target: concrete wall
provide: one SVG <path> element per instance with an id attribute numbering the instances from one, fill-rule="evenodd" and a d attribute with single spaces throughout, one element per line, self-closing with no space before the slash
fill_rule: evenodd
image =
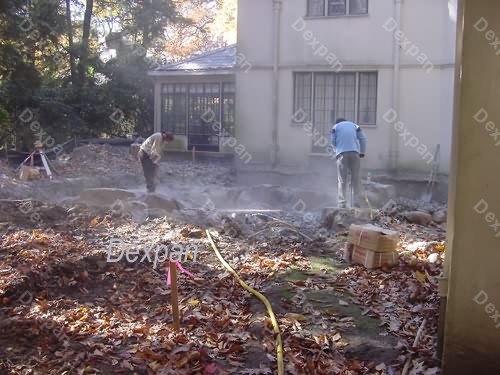
<path id="1" fill-rule="evenodd" d="M 343 66 L 342 71 L 379 71 L 378 87 L 377 126 L 365 128 L 369 138 L 368 157 L 363 163 L 366 168 L 387 168 L 389 164 L 390 137 L 394 130 L 392 125 L 384 120 L 384 115 L 392 106 L 393 66 L 393 34 L 385 29 L 384 25 L 394 16 L 394 0 L 370 0 L 368 16 L 306 18 L 307 0 L 296 0 L 282 2 L 280 38 L 279 97 L 279 162 L 284 165 L 310 166 L 317 157 L 311 155 L 312 141 L 301 126 L 292 124 L 293 106 L 293 71 L 333 71 L 331 60 L 327 61 L 310 42 L 304 39 L 305 32 L 310 32 Z M 406 37 L 420 51 L 415 57 L 401 49 L 401 85 L 399 117 L 409 131 L 433 153 L 437 143 L 441 144 L 441 170 L 448 170 L 450 146 L 453 76 L 455 22 L 448 11 L 454 0 L 404 0 L 402 6 L 402 30 Z M 237 73 L 238 135 L 257 161 L 270 162 L 273 120 L 272 116 L 273 0 L 240 0 L 239 4 L 238 27 L 238 50 L 252 65 L 252 70 Z M 414 147 L 405 145 L 406 141 L 399 136 L 400 167 L 428 171 L 430 167 Z M 435 66 L 428 74 L 417 57 L 426 54 L 428 62 Z"/>
<path id="2" fill-rule="evenodd" d="M 492 135 L 500 125 L 500 107 L 498 103 L 500 91 L 500 48 L 490 45 L 500 38 L 500 2 L 496 0 L 463 0 L 464 10 L 464 34 L 459 36 L 459 48 L 461 63 L 458 73 L 462 75 L 458 87 L 455 108 L 456 117 L 453 134 L 453 160 L 450 178 L 449 218 L 448 223 L 448 247 L 446 257 L 446 275 L 449 279 L 447 303 L 445 319 L 444 354 L 443 362 L 445 375 L 500 374 L 500 359 L 498 352 L 500 345 L 500 273 L 497 268 L 500 263 L 500 228 L 495 226 L 500 216 L 500 176 L 495 169 L 500 158 L 500 148 Z M 474 26 L 484 16 L 494 34 L 477 31 Z M 473 119 L 482 107 L 487 112 L 491 123 L 479 123 Z"/>
<path id="3" fill-rule="evenodd" d="M 263 164 L 267 164 L 271 157 L 272 135 L 272 72 L 268 70 L 256 70 L 249 73 L 242 73 L 238 74 L 236 84 L 237 99 L 236 100 L 236 115 L 237 119 L 236 130 L 236 136 L 240 142 L 242 142 L 252 155 L 252 163 Z"/>

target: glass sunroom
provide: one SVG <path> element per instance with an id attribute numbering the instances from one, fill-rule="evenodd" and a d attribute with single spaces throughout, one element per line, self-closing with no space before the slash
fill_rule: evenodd
<path id="1" fill-rule="evenodd" d="M 183 150 L 193 150 L 218 152 L 225 151 L 220 148 L 224 137 L 233 137 L 235 130 L 235 104 L 236 90 L 234 69 L 236 62 L 236 46 L 231 46 L 191 58 L 187 60 L 174 64 L 163 66 L 149 73 L 155 80 L 155 131 L 169 131 L 176 135 L 176 139 L 181 141 L 179 147 Z"/>

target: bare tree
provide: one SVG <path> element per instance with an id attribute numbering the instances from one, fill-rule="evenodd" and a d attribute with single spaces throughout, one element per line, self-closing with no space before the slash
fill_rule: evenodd
<path id="1" fill-rule="evenodd" d="M 66 20 L 67 28 L 68 44 L 70 63 L 71 81 L 74 87 L 76 83 L 77 78 L 74 46 L 73 35 L 72 23 L 71 8 L 71 0 L 66 0 Z"/>

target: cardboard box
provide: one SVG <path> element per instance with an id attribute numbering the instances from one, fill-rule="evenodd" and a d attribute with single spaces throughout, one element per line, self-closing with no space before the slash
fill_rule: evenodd
<path id="1" fill-rule="evenodd" d="M 356 264 L 360 264 L 364 266 L 368 269 L 372 269 L 386 267 L 391 267 L 397 264 L 399 259 L 399 255 L 396 251 L 386 252 L 378 252 L 355 245 L 350 244 L 352 245 L 348 245 L 352 251 L 351 256 L 351 262 Z"/>
<path id="2" fill-rule="evenodd" d="M 398 232 L 389 230 L 371 224 L 365 225 L 353 225 L 350 226 L 348 240 L 349 243 L 363 248 L 372 250 L 376 252 L 391 252 L 396 250 L 396 249 L 399 238 Z"/>
<path id="3" fill-rule="evenodd" d="M 24 165 L 21 168 L 21 169 L 19 177 L 22 181 L 26 181 L 38 179 L 41 177 L 40 171 L 36 168 L 31 167 Z"/>

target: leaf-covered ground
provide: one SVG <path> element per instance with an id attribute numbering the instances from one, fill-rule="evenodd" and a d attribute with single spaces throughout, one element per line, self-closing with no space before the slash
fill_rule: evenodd
<path id="1" fill-rule="evenodd" d="M 69 374 L 100 373 L 179 374 L 274 373 L 276 367 L 274 337 L 269 321 L 262 307 L 231 278 L 214 257 L 205 238 L 195 239 L 188 237 L 197 230 L 158 219 L 141 225 L 108 216 L 96 217 L 84 212 L 78 225 L 34 230 L 22 229 L 2 236 L 0 281 L 2 335 L 0 339 L 1 369 L 7 373 Z M 339 254 L 331 254 L 332 243 L 346 241 L 343 232 L 328 240 L 318 239 L 312 242 L 270 234 L 267 242 L 248 243 L 244 238 L 235 239 L 213 231 L 217 242 L 226 259 L 250 285 L 268 295 L 278 316 L 284 342 L 286 370 L 290 373 L 327 374 L 398 373 L 408 358 L 414 359 L 413 368 L 434 367 L 438 300 L 436 278 L 440 272 L 439 262 L 428 263 L 428 254 L 436 252 L 441 260 L 442 235 L 431 236 L 424 231 L 426 243 L 418 244 L 410 255 L 402 255 L 399 266 L 389 271 L 367 271 L 363 267 L 342 265 Z M 197 278 L 179 276 L 182 320 L 182 331 L 174 332 L 171 325 L 170 292 L 166 285 L 163 265 L 154 270 L 151 262 L 107 262 L 107 246 L 111 237 L 120 237 L 144 250 L 148 244 L 190 243 L 199 247 L 198 260 L 184 264 Z M 417 348 L 412 347 L 415 335 L 425 318 L 427 323 Z M 350 348 L 350 338 L 358 325 L 366 325 L 366 332 L 358 330 L 353 339 L 360 342 L 356 348 Z M 384 341 L 389 334 L 395 337 L 386 348 L 373 342 Z M 361 306 L 362 312 L 353 311 L 354 305 Z M 375 323 L 365 323 L 372 317 L 379 320 Z M 412 230 L 407 224 L 399 229 Z"/>
<path id="2" fill-rule="evenodd" d="M 43 219 L 43 224 L 19 219 L 19 202 L 2 202 L 3 222 L 0 249 L 0 374 L 275 374 L 277 369 L 275 339 L 269 317 L 260 302 L 242 288 L 220 264 L 209 245 L 203 231 L 209 226 L 217 245 L 224 257 L 247 283 L 268 297 L 278 318 L 283 339 L 286 374 L 402 374 L 404 367 L 408 374 L 438 374 L 438 364 L 435 358 L 439 301 L 437 279 L 441 272 L 444 253 L 444 231 L 442 227 L 412 225 L 388 216 L 375 217 L 374 223 L 400 231 L 400 263 L 392 269 L 367 271 L 364 267 L 346 264 L 341 259 L 348 232 L 324 233 L 315 222 L 301 223 L 300 215 L 242 213 L 197 226 L 173 216 L 138 223 L 102 209 L 34 204 Z M 152 246 L 188 245 L 200 249 L 196 259 L 192 255 L 183 264 L 196 278 L 179 274 L 179 294 L 182 322 L 180 331 L 174 332 L 164 262 L 156 267 L 147 259 L 131 263 L 125 261 L 107 262 L 108 246 L 112 238 L 120 238 L 143 257 Z M 298 225 L 299 233 L 275 219 Z"/>

